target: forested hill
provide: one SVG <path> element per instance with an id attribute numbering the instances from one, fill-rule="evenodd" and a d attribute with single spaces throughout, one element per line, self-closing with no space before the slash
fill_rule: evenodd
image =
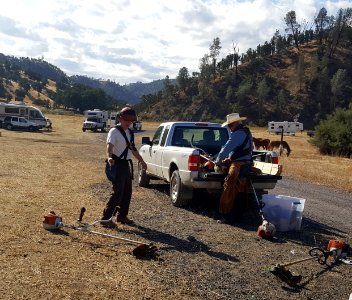
<path id="1" fill-rule="evenodd" d="M 162 89 L 162 80 L 159 80 L 148 83 L 143 83 L 139 82 L 121 86 L 119 84 L 109 80 L 101 80 L 79 75 L 69 76 L 65 74 L 62 70 L 42 59 L 38 59 L 25 57 L 18 58 L 13 56 L 7 56 L 1 53 L 0 54 L 0 79 L 4 79 L 0 83 L 0 92 L 4 91 L 0 94 L 0 98 L 6 98 L 10 96 L 6 92 L 9 88 L 4 81 L 8 81 L 12 80 L 20 85 L 26 81 L 23 76 L 19 76 L 19 72 L 24 72 L 28 78 L 41 83 L 40 85 L 45 85 L 48 80 L 54 81 L 60 89 L 69 84 L 77 84 L 86 86 L 91 88 L 103 90 L 106 94 L 114 99 L 117 103 L 128 103 L 133 104 L 139 102 L 142 95 L 146 94 L 155 93 Z"/>
<path id="2" fill-rule="evenodd" d="M 189 74 L 187 67 L 180 68 L 176 86 L 166 79 L 164 89 L 160 93 L 143 96 L 142 101 L 137 105 L 141 118 L 153 120 L 171 120 L 222 121 L 229 112 L 237 112 L 248 117 L 249 121 L 258 125 L 265 125 L 269 121 L 291 121 L 296 118 L 304 124 L 306 129 L 311 128 L 338 108 L 345 109 L 352 105 L 352 26 L 352 8 L 339 11 L 336 17 L 328 16 L 324 7 L 312 22 L 316 29 L 309 29 L 296 21 L 295 11 L 288 12 L 284 18 L 288 29 L 283 36 L 277 30 L 272 38 L 255 49 L 248 49 L 246 53 L 240 54 L 237 49 L 220 60 L 219 54 L 222 47 L 219 37 L 215 38 L 209 48 L 209 52 L 200 59 L 200 69 L 198 73 Z"/>

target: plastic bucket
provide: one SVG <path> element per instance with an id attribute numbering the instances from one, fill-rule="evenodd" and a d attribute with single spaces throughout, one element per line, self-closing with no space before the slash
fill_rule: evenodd
<path id="1" fill-rule="evenodd" d="M 300 231 L 301 225 L 305 203 L 305 199 L 301 198 L 294 197 L 282 195 L 263 195 L 262 201 L 265 205 L 262 210 L 265 218 L 270 222 L 274 224 L 277 231 Z"/>

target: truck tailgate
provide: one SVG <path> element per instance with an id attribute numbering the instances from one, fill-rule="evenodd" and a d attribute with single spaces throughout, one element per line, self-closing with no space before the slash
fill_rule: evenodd
<path id="1" fill-rule="evenodd" d="M 252 182 L 255 189 L 273 189 L 275 186 L 278 180 L 282 179 L 282 176 L 278 175 L 264 174 L 260 174 L 250 173 L 250 178 Z M 223 173 L 204 173 L 200 175 L 200 180 L 211 181 L 216 181 L 223 182 L 227 174 Z"/>

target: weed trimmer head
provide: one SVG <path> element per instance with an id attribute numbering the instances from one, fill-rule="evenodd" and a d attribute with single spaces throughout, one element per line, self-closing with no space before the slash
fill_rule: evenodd
<path id="1" fill-rule="evenodd" d="M 257 234 L 259 237 L 269 239 L 273 238 L 276 232 L 276 230 L 275 225 L 271 223 L 264 219 L 261 225 L 258 227 Z"/>
<path id="2" fill-rule="evenodd" d="M 289 285 L 291 286 L 295 286 L 296 285 L 301 281 L 302 277 L 301 275 L 293 273 L 285 268 L 284 266 L 277 264 L 277 265 L 271 268 L 270 271 L 273 274 L 278 277 L 283 281 Z"/>
<path id="3" fill-rule="evenodd" d="M 79 225 L 65 225 L 62 220 L 62 217 L 58 215 L 51 211 L 48 215 L 44 216 L 43 228 L 50 231 L 55 231 L 64 228 L 82 231 L 88 233 L 115 239 L 129 243 L 138 245 L 132 252 L 133 256 L 141 258 L 143 257 L 150 258 L 155 257 L 156 253 L 158 249 L 155 245 L 151 244 L 147 244 L 134 240 L 118 236 L 95 231 L 91 229 L 96 223 L 108 222 L 112 220 L 97 220 L 90 224 L 82 223 L 82 219 L 86 210 L 83 206 L 80 211 L 80 215 L 77 221 Z"/>
<path id="4" fill-rule="evenodd" d="M 158 249 L 155 245 L 151 244 L 147 245 L 148 244 L 142 244 L 138 246 L 132 251 L 132 253 L 133 255 L 138 258 L 150 258 L 155 257 L 158 250 Z"/>

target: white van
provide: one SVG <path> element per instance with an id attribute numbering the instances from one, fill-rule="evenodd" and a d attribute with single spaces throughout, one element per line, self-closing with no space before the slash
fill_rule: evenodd
<path id="1" fill-rule="evenodd" d="M 39 128 L 44 128 L 46 125 L 46 119 L 44 115 L 41 111 L 41 110 L 35 107 L 31 106 L 27 106 L 26 104 L 22 103 L 17 104 L 11 103 L 0 103 L 0 127 L 2 127 L 2 124 L 6 116 L 12 116 L 23 117 L 29 121 L 35 123 L 38 127 Z"/>
<path id="2" fill-rule="evenodd" d="M 282 129 L 284 134 L 288 134 L 295 135 L 296 132 L 303 131 L 303 123 L 297 122 L 298 121 L 293 122 L 283 121 L 284 122 L 280 122 L 270 121 L 272 122 L 268 122 L 268 132 L 270 133 L 281 134 L 282 131 Z"/>

